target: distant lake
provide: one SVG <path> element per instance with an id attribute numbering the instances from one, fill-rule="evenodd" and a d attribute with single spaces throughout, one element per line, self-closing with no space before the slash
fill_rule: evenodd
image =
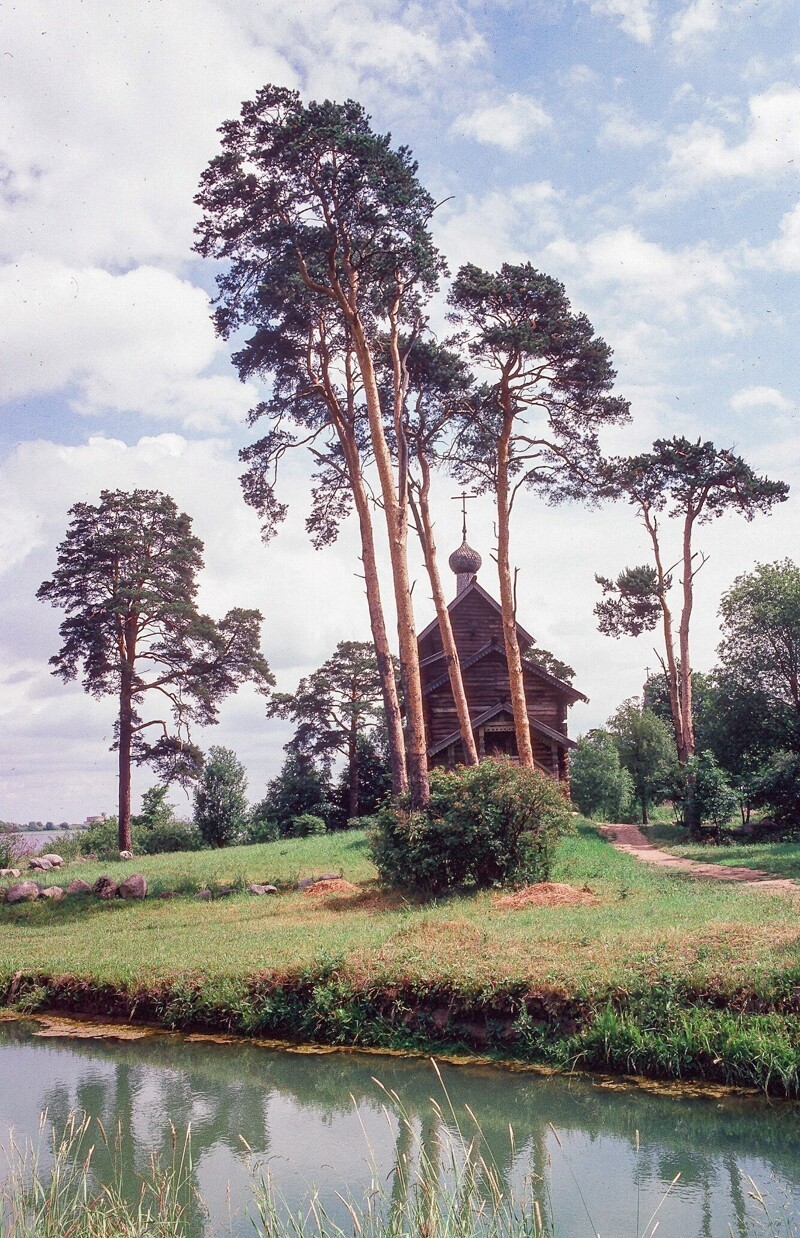
<path id="1" fill-rule="evenodd" d="M 81 831 L 71 830 L 55 830 L 53 831 L 43 831 L 21 832 L 14 835 L 14 837 L 25 841 L 28 848 L 33 848 L 37 853 L 53 851 L 57 852 L 57 844 L 71 838 Z"/>

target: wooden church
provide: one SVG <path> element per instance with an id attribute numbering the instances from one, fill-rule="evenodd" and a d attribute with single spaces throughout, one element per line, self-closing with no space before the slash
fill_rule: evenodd
<path id="1" fill-rule="evenodd" d="M 476 581 L 482 557 L 467 544 L 465 525 L 462 545 L 450 556 L 449 563 L 457 579 L 457 594 L 448 606 L 479 758 L 495 755 L 518 756 L 504 644 L 501 605 Z M 567 736 L 567 711 L 572 704 L 587 697 L 525 656 L 534 645 L 533 637 L 518 623 L 517 632 L 523 663 L 524 684 L 535 764 L 539 769 L 560 780 L 569 779 L 569 750 L 576 745 Z M 429 765 L 444 764 L 451 767 L 464 761 L 461 737 L 437 619 L 433 620 L 418 637 Z"/>

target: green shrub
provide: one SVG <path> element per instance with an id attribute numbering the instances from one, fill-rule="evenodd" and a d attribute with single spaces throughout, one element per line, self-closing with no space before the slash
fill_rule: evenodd
<path id="1" fill-rule="evenodd" d="M 277 822 L 268 817 L 254 814 L 251 818 L 246 828 L 245 837 L 247 843 L 254 844 L 268 843 L 275 841 L 280 837 L 280 833 Z"/>
<path id="2" fill-rule="evenodd" d="M 0 868 L 8 868 L 13 866 L 13 861 L 17 853 L 17 849 L 15 843 L 15 833 L 7 830 L 0 824 Z"/>
<path id="3" fill-rule="evenodd" d="M 719 765 L 711 752 L 707 750 L 694 756 L 687 763 L 685 772 L 687 792 L 684 810 L 687 821 L 707 822 L 712 824 L 718 832 L 737 810 L 739 801 L 736 793 L 729 783 L 726 773 Z"/>
<path id="4" fill-rule="evenodd" d="M 86 830 L 81 833 L 78 839 L 78 847 L 82 855 L 93 855 L 102 860 L 119 858 L 119 828 L 117 816 L 105 816 L 99 821 L 95 822 Z M 134 835 L 139 831 L 131 830 Z"/>
<path id="5" fill-rule="evenodd" d="M 135 854 L 143 854 L 150 855 L 175 852 L 200 850 L 206 846 L 204 839 L 197 829 L 189 822 L 177 819 L 173 819 L 162 824 L 147 828 L 138 827 L 133 830 L 133 845 Z"/>
<path id="6" fill-rule="evenodd" d="M 570 811 L 560 785 L 548 776 L 501 759 L 488 759 L 475 766 L 432 770 L 430 804 L 425 812 L 410 812 L 407 797 L 394 804 L 387 804 L 376 814 L 377 826 L 371 840 L 373 858 L 384 882 L 435 894 L 453 888 L 535 882 L 548 879 L 557 837 L 571 828 Z"/>
<path id="7" fill-rule="evenodd" d="M 326 822 L 323 818 L 310 813 L 304 813 L 293 818 L 287 836 L 296 838 L 324 834 L 327 830 Z"/>
<path id="8" fill-rule="evenodd" d="M 779 825 L 792 830 L 800 829 L 800 754 L 780 750 L 773 755 L 767 768 L 761 771 L 756 780 L 754 799 L 755 803 L 769 808 Z"/>

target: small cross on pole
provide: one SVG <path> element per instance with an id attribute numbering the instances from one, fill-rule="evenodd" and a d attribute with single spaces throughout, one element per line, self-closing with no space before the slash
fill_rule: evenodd
<path id="1" fill-rule="evenodd" d="M 466 528 L 466 504 L 467 500 L 474 499 L 480 496 L 473 494 L 468 494 L 463 490 L 460 495 L 450 497 L 452 501 L 460 501 L 462 505 L 462 541 L 466 542 L 467 529 Z"/>

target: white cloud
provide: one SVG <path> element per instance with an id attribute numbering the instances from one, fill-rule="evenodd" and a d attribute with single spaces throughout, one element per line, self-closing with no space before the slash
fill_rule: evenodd
<path id="1" fill-rule="evenodd" d="M 529 257 L 547 240 L 562 233 L 562 198 L 548 181 L 518 184 L 507 190 L 492 190 L 480 197 L 468 196 L 465 202 L 449 203 L 437 218 L 436 236 L 453 269 L 469 261 L 493 270 L 503 262 L 522 261 Z"/>
<path id="2" fill-rule="evenodd" d="M 655 7 L 651 0 L 583 0 L 590 4 L 592 12 L 618 20 L 623 31 L 636 41 L 645 44 L 652 43 L 655 19 Z"/>
<path id="3" fill-rule="evenodd" d="M 217 127 L 265 82 L 300 87 L 312 97 L 358 98 L 368 106 L 382 99 L 389 88 L 420 106 L 483 54 L 483 44 L 464 15 L 442 4 L 424 12 L 416 4 L 385 0 L 366 5 L 356 0 L 259 0 L 176 0 L 170 3 L 117 6 L 94 0 L 54 6 L 50 0 L 26 0 L 25 4 L 0 6 L 4 82 L 0 105 L 0 258 L 30 251 L 80 264 L 125 266 L 153 262 L 184 263 L 190 255 L 195 211 L 193 199 L 203 167 L 218 150 Z"/>
<path id="4" fill-rule="evenodd" d="M 716 31 L 719 27 L 722 8 L 720 0 L 695 0 L 674 17 L 672 25 L 672 39 L 677 44 L 684 44 Z"/>
<path id="5" fill-rule="evenodd" d="M 644 122 L 626 110 L 613 105 L 606 110 L 606 119 L 598 135 L 598 144 L 633 149 L 643 147 L 657 140 L 661 134 L 658 127 Z"/>
<path id="6" fill-rule="evenodd" d="M 800 271 L 800 202 L 783 216 L 779 225 L 779 236 L 770 244 L 760 249 L 753 248 L 748 251 L 748 259 L 752 265 L 787 271 Z"/>
<path id="7" fill-rule="evenodd" d="M 458 118 L 453 125 L 454 132 L 472 138 L 481 143 L 498 146 L 507 151 L 516 151 L 524 147 L 536 133 L 548 128 L 552 123 L 552 119 L 537 100 L 530 96 L 512 93 L 499 103 L 480 105 L 471 112 Z"/>
<path id="8" fill-rule="evenodd" d="M 140 413 L 197 429 L 212 429 L 241 418 L 256 401 L 256 388 L 240 384 L 232 375 L 204 375 L 208 367 L 228 350 L 214 336 L 206 293 L 187 282 L 154 267 L 141 267 L 118 276 L 92 267 L 79 268 L 30 256 L 0 269 L 0 401 L 70 388 L 74 406 L 87 414 L 108 410 Z"/>
<path id="9" fill-rule="evenodd" d="M 788 85 L 775 85 L 762 94 L 751 96 L 748 102 L 749 118 L 748 132 L 740 143 L 729 144 L 723 131 L 717 127 L 701 121 L 694 122 L 669 140 L 669 177 L 681 185 L 695 185 L 713 180 L 738 177 L 773 181 L 785 173 L 795 171 L 800 161 L 800 88 Z"/>
<path id="10" fill-rule="evenodd" d="M 763 409 L 773 410 L 778 413 L 789 413 L 795 409 L 794 403 L 781 393 L 778 389 L 768 386 L 751 386 L 739 390 L 730 398 L 730 405 L 736 412 L 746 412 Z"/>

